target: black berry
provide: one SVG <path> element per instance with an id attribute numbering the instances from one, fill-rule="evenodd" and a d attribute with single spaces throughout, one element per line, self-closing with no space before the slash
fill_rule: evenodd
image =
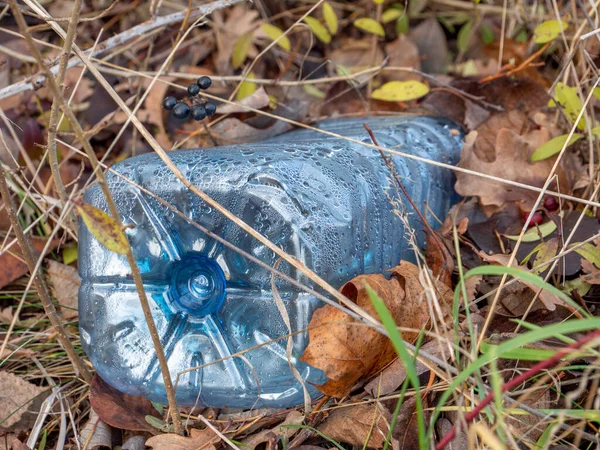
<path id="1" fill-rule="evenodd" d="M 173 108 L 173 116 L 178 119 L 186 119 L 189 117 L 191 109 L 190 106 L 183 102 L 178 102 Z"/>
<path id="2" fill-rule="evenodd" d="M 200 88 L 204 90 L 210 88 L 212 81 L 210 77 L 206 76 L 203 76 L 198 79 L 197 84 Z"/>
<path id="3" fill-rule="evenodd" d="M 216 106 L 214 103 L 210 102 L 206 102 L 204 106 L 206 114 L 209 117 L 215 114 L 216 110 Z"/>
<path id="4" fill-rule="evenodd" d="M 172 96 L 167 96 L 169 97 L 164 98 L 163 103 L 163 107 L 167 110 L 172 110 L 177 103 L 177 102 L 176 98 Z"/>
<path id="5" fill-rule="evenodd" d="M 189 96 L 193 96 L 197 95 L 200 91 L 200 87 L 199 85 L 194 83 L 195 84 L 189 84 L 187 88 L 187 91 Z"/>
<path id="6" fill-rule="evenodd" d="M 194 120 L 199 121 L 204 119 L 207 115 L 206 111 L 204 106 L 200 105 L 194 105 L 191 111 L 191 115 Z"/>

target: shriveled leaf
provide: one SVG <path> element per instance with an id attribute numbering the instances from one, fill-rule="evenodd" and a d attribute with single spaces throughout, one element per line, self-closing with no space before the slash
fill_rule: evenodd
<path id="1" fill-rule="evenodd" d="M 411 80 L 409 81 L 392 81 L 385 84 L 380 88 L 375 90 L 371 97 L 378 100 L 399 102 L 400 101 L 408 101 L 420 98 L 427 94 L 429 91 L 429 87 L 425 84 L 418 81 Z"/>
<path id="2" fill-rule="evenodd" d="M 118 225 L 115 220 L 103 211 L 89 204 L 75 205 L 78 212 L 88 229 L 100 243 L 108 249 L 119 254 L 126 254 L 128 249 L 128 241 L 123 231 Z"/>
<path id="3" fill-rule="evenodd" d="M 252 42 L 253 32 L 247 32 L 239 37 L 236 42 L 233 49 L 231 60 L 232 68 L 237 69 L 242 66 L 248 55 Z"/>
<path id="4" fill-rule="evenodd" d="M 536 227 L 533 227 L 523 234 L 521 241 L 524 242 L 534 242 L 544 238 L 550 235 L 557 229 L 557 224 L 551 220 L 547 222 Z M 519 235 L 505 235 L 506 238 L 515 241 L 519 240 Z"/>
<path id="5" fill-rule="evenodd" d="M 567 22 L 563 21 L 553 20 L 543 22 L 534 29 L 533 41 L 538 44 L 544 44 L 553 40 L 561 34 L 561 29 L 566 30 L 568 26 Z"/>
<path id="6" fill-rule="evenodd" d="M 317 429 L 330 438 L 338 442 L 346 443 L 354 446 L 374 448 L 377 449 L 382 448 L 389 430 L 390 413 L 379 403 L 362 404 L 352 405 L 334 410 L 330 415 Z"/>
<path id="7" fill-rule="evenodd" d="M 593 264 L 598 268 L 600 268 L 600 250 L 591 243 L 587 243 L 579 247 L 574 250 L 585 259 Z M 574 247 L 578 243 L 574 243 L 569 246 Z"/>
<path id="8" fill-rule="evenodd" d="M 303 19 L 304 21 L 315 36 L 323 43 L 327 44 L 331 42 L 331 35 L 327 29 L 322 25 L 320 21 L 315 18 L 308 16 Z"/>
<path id="9" fill-rule="evenodd" d="M 146 446 L 150 447 L 157 450 L 216 450 L 215 444 L 219 442 L 222 439 L 209 428 L 203 430 L 195 429 L 190 429 L 188 437 L 182 436 L 175 434 L 163 434 L 152 437 L 146 441 Z"/>
<path id="10" fill-rule="evenodd" d="M 291 45 L 288 37 L 284 35 L 283 31 L 278 27 L 268 23 L 266 23 L 261 26 L 262 31 L 273 41 L 277 41 L 277 45 L 278 45 L 282 48 L 287 51 L 291 51 Z"/>
<path id="11" fill-rule="evenodd" d="M 90 393 L 89 398 L 92 408 L 98 415 L 103 422 L 116 428 L 135 431 L 147 431 L 153 434 L 157 434 L 157 430 L 146 421 L 146 415 L 159 415 L 149 400 L 142 396 L 135 396 L 122 393 L 105 383 L 98 375 L 94 375 L 90 389 Z"/>
<path id="12" fill-rule="evenodd" d="M 28 407 L 35 398 L 48 388 L 38 386 L 25 380 L 21 377 L 6 371 L 0 371 L 0 396 L 1 400 L 0 415 L 0 429 L 4 428 L 8 428 L 18 423 L 24 414 L 28 412 Z"/>
<path id="13" fill-rule="evenodd" d="M 322 6 L 322 11 L 326 26 L 329 31 L 330 35 L 335 35 L 338 30 L 338 19 L 334 9 L 328 2 L 324 2 Z"/>
<path id="14" fill-rule="evenodd" d="M 88 444 L 85 447 L 91 450 L 95 450 L 101 448 L 112 448 L 112 428 L 101 420 L 93 408 L 90 412 L 89 419 L 82 429 L 79 436 L 80 442 Z"/>
<path id="15" fill-rule="evenodd" d="M 582 103 L 577 91 L 577 87 L 571 87 L 562 82 L 558 82 L 554 91 L 554 96 L 556 100 L 564 110 L 565 113 L 570 120 L 574 123 L 576 122 L 577 118 L 581 112 L 583 107 Z M 583 115 L 577 124 L 577 128 L 581 130 L 585 129 L 585 119 Z"/>
<path id="16" fill-rule="evenodd" d="M 535 151 L 531 157 L 532 162 L 543 160 L 548 158 L 560 152 L 563 148 L 571 145 L 581 139 L 584 136 L 578 133 L 574 133 L 569 140 L 569 134 L 565 134 L 557 137 L 547 142 L 540 147 Z"/>
<path id="17" fill-rule="evenodd" d="M 236 95 L 236 100 L 241 101 L 245 99 L 256 92 L 259 86 L 251 80 L 256 77 L 253 72 L 249 72 L 246 78 L 242 83 Z"/>
<path id="18" fill-rule="evenodd" d="M 59 263 L 55 261 L 48 261 L 48 273 L 52 286 L 52 291 L 60 306 L 63 318 L 68 320 L 78 316 L 78 293 L 81 282 L 78 272 L 76 268 Z"/>
<path id="19" fill-rule="evenodd" d="M 404 13 L 402 10 L 395 8 L 390 8 L 383 12 L 381 18 L 381 23 L 386 24 L 395 20 L 399 19 Z"/>
<path id="20" fill-rule="evenodd" d="M 385 32 L 383 27 L 380 23 L 373 19 L 369 18 L 360 18 L 354 21 L 354 25 L 361 30 L 381 37 L 385 37 Z"/>
<path id="21" fill-rule="evenodd" d="M 316 310 L 309 325 L 309 343 L 301 359 L 311 365 L 324 371 L 330 380 L 317 388 L 327 395 L 341 397 L 347 394 L 355 383 L 362 377 L 377 373 L 397 356 L 390 340 L 373 329 L 362 326 L 345 313 L 336 308 L 327 305 Z M 413 264 L 403 261 L 391 271 L 393 276 L 389 280 L 381 274 L 362 275 L 355 278 L 340 289 L 342 293 L 372 315 L 377 315 L 367 292 L 367 284 L 373 289 L 384 302 L 399 326 L 415 329 L 414 333 L 406 332 L 402 334 L 406 341 L 412 342 L 418 337 L 418 331 L 428 326 L 430 319 L 426 301 L 425 290 L 420 281 L 420 269 Z M 442 283 L 436 283 L 436 289 L 441 307 L 446 309 L 452 300 L 452 291 Z"/>
<path id="22" fill-rule="evenodd" d="M 457 46 L 460 52 L 465 53 L 468 49 L 471 41 L 472 33 L 473 21 L 469 20 L 462 26 L 458 33 L 457 38 Z"/>
<path id="23" fill-rule="evenodd" d="M 266 429 L 250 436 L 242 441 L 243 445 L 243 448 L 248 448 L 253 449 L 261 444 L 271 441 L 274 438 L 278 439 L 279 438 L 289 439 L 300 429 L 295 426 L 302 424 L 305 416 L 296 410 L 291 410 L 282 423 L 270 429 Z"/>

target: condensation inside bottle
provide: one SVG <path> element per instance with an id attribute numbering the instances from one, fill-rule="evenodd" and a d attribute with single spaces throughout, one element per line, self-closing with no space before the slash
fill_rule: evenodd
<path id="1" fill-rule="evenodd" d="M 154 153 L 133 157 L 112 167 L 120 176 L 108 173 L 108 183 L 122 219 L 135 256 L 181 405 L 248 408 L 257 407 L 289 407 L 303 402 L 303 389 L 290 370 L 286 349 L 288 330 L 274 299 L 271 271 L 253 262 L 190 224 L 199 224 L 229 242 L 300 283 L 322 292 L 312 281 L 187 189 Z M 415 260 L 402 214 L 413 229 L 417 244 L 423 246 L 423 226 L 399 192 L 378 150 L 313 131 L 298 130 L 260 143 L 169 152 L 174 163 L 193 184 L 283 250 L 337 288 L 359 274 L 382 272 L 403 260 Z M 126 257 L 105 249 L 82 224 L 79 233 L 79 267 L 82 283 L 78 302 L 82 346 L 101 377 L 122 392 L 145 396 L 154 401 L 167 403 L 161 371 Z M 319 128 L 371 144 L 362 123 L 369 123 L 381 146 L 448 164 L 457 163 L 463 137 L 455 123 L 432 117 L 403 116 L 399 117 L 330 120 L 319 124 Z M 456 197 L 453 190 L 454 176 L 450 170 L 394 155 L 394 170 L 432 225 L 443 218 Z M 314 386 L 327 380 L 323 372 L 299 361 L 309 340 L 305 330 L 315 309 L 324 305 L 312 295 L 277 276 L 274 281 L 291 323 L 293 346 L 289 360 L 298 369 L 313 399 L 320 395 Z M 85 202 L 107 211 L 106 201 L 98 185 L 85 194 Z M 129 184 L 130 180 L 176 207 L 185 219 L 148 194 Z"/>

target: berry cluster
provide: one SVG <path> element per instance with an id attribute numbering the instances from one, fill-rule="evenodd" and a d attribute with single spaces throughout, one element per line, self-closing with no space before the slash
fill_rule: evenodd
<path id="1" fill-rule="evenodd" d="M 216 105 L 209 101 L 205 101 L 202 103 L 198 103 L 199 99 L 193 99 L 193 105 L 191 106 L 182 100 L 178 101 L 174 96 L 168 96 L 163 101 L 163 107 L 167 110 L 172 111 L 174 117 L 183 120 L 191 116 L 194 120 L 199 121 L 216 113 Z M 188 97 L 192 98 L 198 95 L 200 91 L 210 88 L 212 81 L 210 77 L 206 76 L 202 76 L 197 81 L 197 83 L 190 84 L 187 89 Z"/>

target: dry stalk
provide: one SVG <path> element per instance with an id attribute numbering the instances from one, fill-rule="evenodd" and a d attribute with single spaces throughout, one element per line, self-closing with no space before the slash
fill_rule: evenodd
<path id="1" fill-rule="evenodd" d="M 91 381 L 91 375 L 87 368 L 73 347 L 55 309 L 50 297 L 48 288 L 43 278 L 36 269 L 36 261 L 28 238 L 24 233 L 16 212 L 15 206 L 9 190 L 4 167 L 0 163 L 0 192 L 10 220 L 13 229 L 15 233 L 25 261 L 33 278 L 33 283 L 37 291 L 44 309 L 52 325 L 56 331 L 58 340 L 66 352 L 73 365 L 77 370 L 82 378 L 89 384 Z"/>
<path id="2" fill-rule="evenodd" d="M 110 212 L 118 226 L 123 227 L 118 210 L 114 202 L 103 173 L 99 165 L 98 160 L 84 132 L 75 115 L 65 100 L 51 70 L 44 65 L 43 58 L 31 36 L 28 32 L 28 28 L 23 15 L 15 0 L 9 0 L 10 6 L 21 33 L 27 42 L 33 55 L 37 60 L 40 66 L 45 73 L 47 83 L 53 94 L 55 100 L 69 121 L 77 137 L 80 141 L 91 163 L 108 205 Z M 145 317 L 157 356 L 163 377 L 175 434 L 183 434 L 183 428 L 169 371 L 168 365 L 156 326 L 154 322 L 139 270 L 130 246 L 128 245 L 126 254 L 140 299 L 141 306 Z M 53 28 L 61 29 L 61 38 L 66 39 L 64 31 L 58 24 L 52 23 Z"/>

